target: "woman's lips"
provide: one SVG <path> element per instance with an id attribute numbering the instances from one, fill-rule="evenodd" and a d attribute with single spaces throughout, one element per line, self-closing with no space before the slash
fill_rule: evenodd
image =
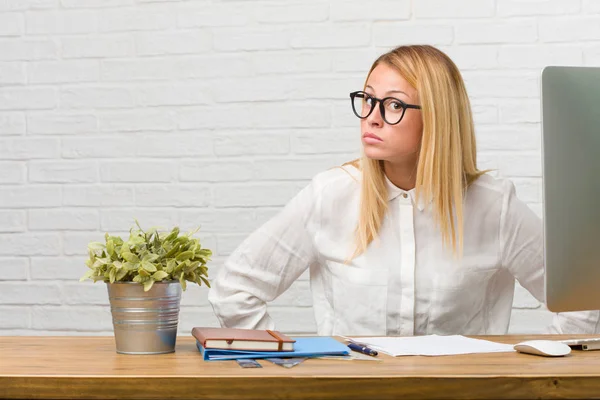
<path id="1" fill-rule="evenodd" d="M 363 136 L 363 140 L 365 143 L 372 144 L 376 144 L 384 141 L 378 136 L 374 134 L 370 133 L 365 133 Z"/>

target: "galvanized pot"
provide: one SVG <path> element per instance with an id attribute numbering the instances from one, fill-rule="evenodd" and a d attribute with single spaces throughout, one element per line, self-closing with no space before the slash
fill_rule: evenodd
<path id="1" fill-rule="evenodd" d="M 117 353 L 128 354 L 158 354 L 175 352 L 175 348 L 181 295 L 181 285 L 177 280 L 167 282 L 156 282 L 149 291 L 144 292 L 143 285 L 135 282 L 123 282 L 107 283 L 108 292 L 111 309 Z"/>

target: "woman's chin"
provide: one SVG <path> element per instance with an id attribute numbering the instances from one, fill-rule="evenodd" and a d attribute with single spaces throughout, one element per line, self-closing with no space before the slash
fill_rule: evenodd
<path id="1" fill-rule="evenodd" d="M 363 151 L 364 154 L 367 158 L 375 160 L 384 160 L 385 158 L 384 152 L 383 152 L 379 149 L 377 149 L 372 146 L 364 146 Z"/>

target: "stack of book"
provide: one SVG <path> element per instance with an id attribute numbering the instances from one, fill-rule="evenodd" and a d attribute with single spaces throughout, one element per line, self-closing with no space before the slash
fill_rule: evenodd
<path id="1" fill-rule="evenodd" d="M 330 337 L 301 337 L 291 338 L 278 331 L 228 328 L 194 327 L 191 334 L 196 340 L 198 350 L 206 361 L 221 360 L 268 358 L 277 357 L 312 357 L 349 355 L 349 350 L 347 346 Z"/>

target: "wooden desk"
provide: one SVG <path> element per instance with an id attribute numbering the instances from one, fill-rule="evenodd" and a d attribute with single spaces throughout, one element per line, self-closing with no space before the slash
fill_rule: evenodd
<path id="1" fill-rule="evenodd" d="M 383 362 L 310 360 L 289 369 L 263 361 L 260 369 L 242 369 L 235 361 L 203 362 L 191 336 L 178 338 L 176 353 L 152 356 L 117 355 L 112 337 L 0 337 L 0 398 L 31 399 L 240 399 L 335 399 L 490 398 L 600 398 L 600 351 L 576 351 L 564 358 L 548 358 L 516 353 L 479 354 L 460 356 L 426 357 L 415 356 L 394 358 L 382 354 Z M 484 338 L 509 344 L 536 337 L 532 336 L 489 336 Z M 543 336 L 543 338 L 572 338 L 577 336 Z"/>

